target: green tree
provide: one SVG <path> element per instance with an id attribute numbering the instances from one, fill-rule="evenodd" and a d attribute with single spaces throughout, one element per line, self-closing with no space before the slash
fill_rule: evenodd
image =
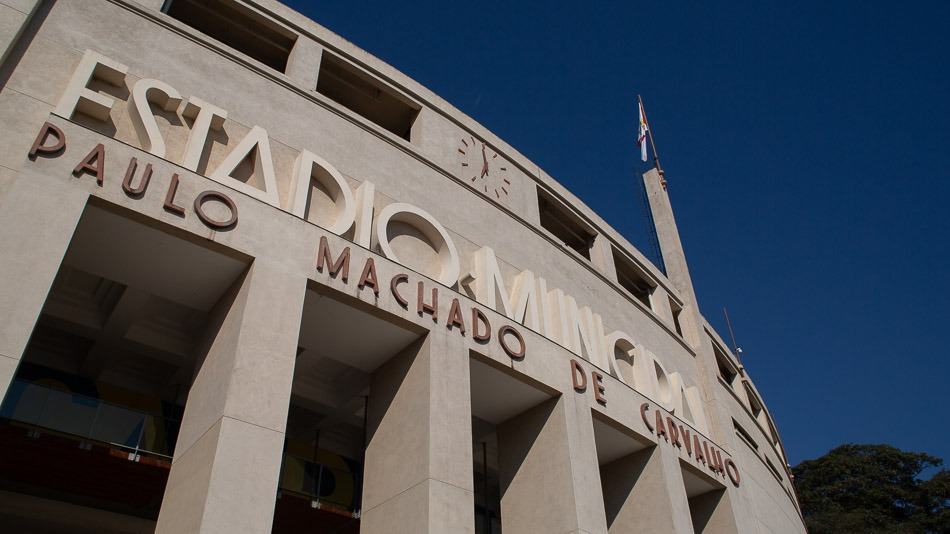
<path id="1" fill-rule="evenodd" d="M 888 445 L 867 445 L 847 444 L 837 447 L 818 459 L 805 461 L 793 468 L 794 480 L 807 526 L 811 534 L 838 533 L 904 533 L 939 534 L 950 533 L 950 472 L 943 468 L 928 480 L 921 479 L 920 475 L 925 469 L 941 467 L 942 459 L 922 453 L 906 452 Z"/>

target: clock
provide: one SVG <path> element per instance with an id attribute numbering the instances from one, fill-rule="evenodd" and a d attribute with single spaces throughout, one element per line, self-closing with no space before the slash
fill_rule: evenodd
<path id="1" fill-rule="evenodd" d="M 497 200 L 508 197 L 511 184 L 508 173 L 508 162 L 484 142 L 471 136 L 460 138 L 457 152 L 460 156 L 460 172 L 459 176 L 477 190 L 488 196 Z"/>

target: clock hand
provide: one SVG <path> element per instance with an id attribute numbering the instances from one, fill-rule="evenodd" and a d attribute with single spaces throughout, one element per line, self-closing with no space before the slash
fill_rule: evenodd
<path id="1" fill-rule="evenodd" d="M 481 173 L 481 177 L 487 176 L 488 172 L 488 165 L 487 156 L 485 150 L 485 145 L 484 142 L 482 147 L 483 163 L 483 167 Z"/>

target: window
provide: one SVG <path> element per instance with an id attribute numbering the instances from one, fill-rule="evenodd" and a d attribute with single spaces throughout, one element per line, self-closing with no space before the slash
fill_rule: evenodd
<path id="1" fill-rule="evenodd" d="M 725 351 L 714 340 L 712 342 L 720 376 L 730 387 L 733 387 L 734 382 L 738 374 L 738 371 Z"/>
<path id="2" fill-rule="evenodd" d="M 656 286 L 636 264 L 626 256 L 619 251 L 616 247 L 612 247 L 613 258 L 618 281 L 620 285 L 645 306 L 652 310 L 651 297 Z"/>
<path id="3" fill-rule="evenodd" d="M 683 307 L 670 298 L 669 301 L 673 319 L 673 325 L 676 332 L 680 337 L 683 337 L 683 333 L 680 318 L 683 308 Z"/>
<path id="4" fill-rule="evenodd" d="M 769 457 L 765 454 L 765 459 L 768 466 L 776 478 L 781 482 L 783 479 L 778 468 L 774 464 Z"/>
<path id="5" fill-rule="evenodd" d="M 754 418 L 760 426 L 764 433 L 767 433 L 767 428 L 769 428 L 770 422 L 761 400 L 758 396 L 752 389 L 748 382 L 744 382 L 751 412 Z"/>
<path id="6" fill-rule="evenodd" d="M 758 449 L 758 445 L 748 432 L 736 421 L 733 418 L 734 428 L 736 433 L 743 441 L 753 449 L 756 450 Z"/>
<path id="7" fill-rule="evenodd" d="M 552 234 L 566 246 L 572 249 L 585 258 L 590 260 L 590 250 L 596 234 L 580 221 L 567 207 L 539 188 L 538 197 L 540 212 L 540 222 L 542 227 Z"/>
<path id="8" fill-rule="evenodd" d="M 786 462 L 785 454 L 773 421 L 769 418 L 768 438 L 772 445 L 774 451 L 776 452 L 779 462 L 784 465 Z"/>
<path id="9" fill-rule="evenodd" d="M 273 21 L 232 0 L 167 0 L 162 11 L 172 17 L 280 72 L 285 71 L 290 53 L 296 41 L 296 34 L 279 25 Z"/>
<path id="10" fill-rule="evenodd" d="M 749 402 L 750 408 L 754 418 L 759 419 L 763 411 L 762 405 L 758 401 L 755 395 L 749 389 Z"/>
<path id="11" fill-rule="evenodd" d="M 768 422 L 768 430 L 769 438 L 772 444 L 778 449 L 780 442 L 777 431 L 771 419 Z"/>
<path id="12" fill-rule="evenodd" d="M 321 61 L 316 91 L 403 139 L 409 140 L 413 124 L 421 108 L 416 104 L 378 80 L 346 61 L 324 51 Z"/>

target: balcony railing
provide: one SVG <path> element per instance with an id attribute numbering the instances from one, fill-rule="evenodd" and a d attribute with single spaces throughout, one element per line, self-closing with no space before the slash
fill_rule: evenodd
<path id="1" fill-rule="evenodd" d="M 98 442 L 130 451 L 130 459 L 137 459 L 140 452 L 171 460 L 180 425 L 179 421 L 133 409 L 92 397 L 22 380 L 14 380 L 0 409 L 0 417 L 94 442 Z"/>
<path id="2" fill-rule="evenodd" d="M 309 498 L 315 508 L 329 508 L 349 513 L 359 517 L 360 496 L 362 487 L 360 474 L 347 468 L 333 467 L 288 454 L 284 454 L 280 484 L 281 490 Z"/>
<path id="3" fill-rule="evenodd" d="M 144 454 L 171 460 L 180 425 L 179 421 L 95 398 L 24 380 L 14 380 L 0 409 L 0 417 L 11 421 L 87 441 L 100 443 L 128 451 L 130 460 Z M 345 465 L 331 466 L 285 453 L 281 471 L 280 490 L 311 499 L 312 506 L 359 517 L 362 484 L 360 473 Z"/>

